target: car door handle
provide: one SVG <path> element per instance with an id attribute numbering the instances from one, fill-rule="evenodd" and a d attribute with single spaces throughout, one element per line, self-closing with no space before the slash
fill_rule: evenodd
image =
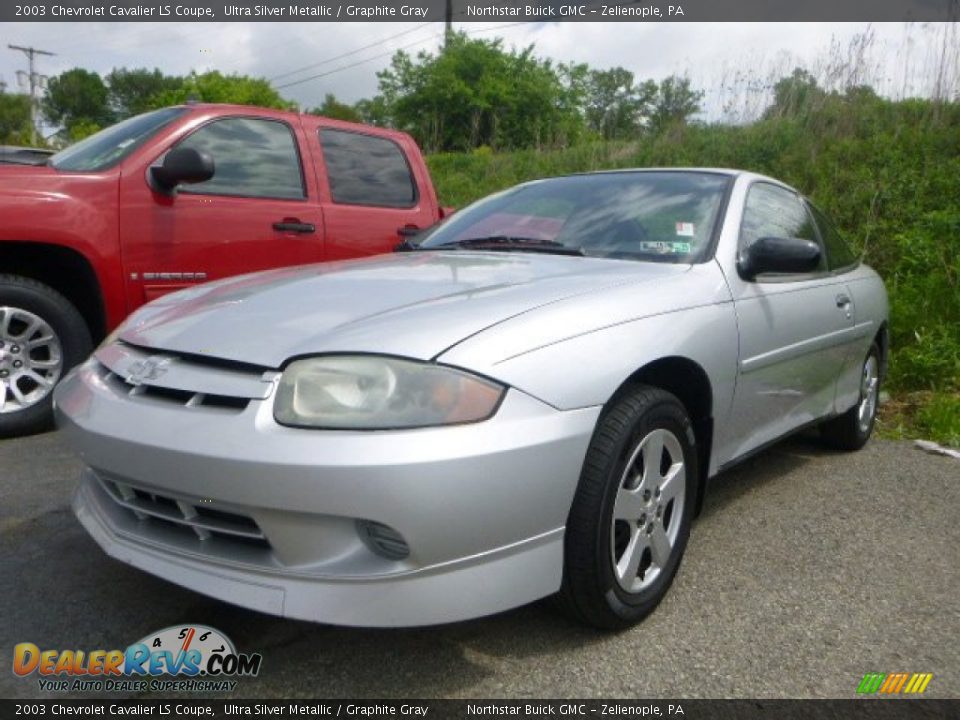
<path id="1" fill-rule="evenodd" d="M 420 233 L 421 229 L 414 225 L 409 225 L 405 226 L 402 226 L 397 229 L 397 233 L 400 237 L 407 238 L 413 237 Z"/>
<path id="2" fill-rule="evenodd" d="M 305 234 L 310 233 L 314 233 L 316 229 L 315 225 L 310 223 L 303 223 L 296 219 L 285 219 L 282 221 L 273 223 L 273 229 L 279 231 Z"/>
<path id="3" fill-rule="evenodd" d="M 850 305 L 851 301 L 848 295 L 844 293 L 836 295 L 836 303 L 837 307 L 842 308 Z"/>

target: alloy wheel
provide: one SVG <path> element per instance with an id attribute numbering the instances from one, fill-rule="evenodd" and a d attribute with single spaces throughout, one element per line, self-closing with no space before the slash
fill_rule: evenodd
<path id="1" fill-rule="evenodd" d="M 48 396 L 58 381 L 63 369 L 63 352 L 60 340 L 50 325 L 40 316 L 20 308 L 5 306 L 0 308 L 0 413 L 10 413 L 20 411 L 37 404 Z"/>
<path id="2" fill-rule="evenodd" d="M 668 430 L 660 428 L 652 431 L 642 438 L 632 451 L 621 477 L 614 505 L 611 527 L 611 549 L 614 574 L 620 587 L 628 593 L 638 593 L 652 584 L 670 560 L 679 533 L 685 493 L 686 471 L 681 444 L 675 435 Z"/>

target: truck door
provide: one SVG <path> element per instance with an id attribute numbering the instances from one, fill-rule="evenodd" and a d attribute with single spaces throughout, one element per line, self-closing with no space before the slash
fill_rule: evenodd
<path id="1" fill-rule="evenodd" d="M 120 234 L 130 310 L 160 295 L 202 282 L 265 269 L 316 262 L 324 260 L 324 227 L 314 174 L 306 171 L 302 148 L 303 132 L 298 120 L 237 115 L 216 117 L 200 125 L 168 147 L 153 163 L 159 162 L 167 151 L 176 147 L 192 147 L 212 155 L 216 172 L 209 181 L 181 186 L 171 196 L 150 188 L 145 170 L 123 175 L 120 192 Z"/>
<path id="2" fill-rule="evenodd" d="M 317 162 L 326 228 L 326 257 L 331 260 L 374 255 L 391 251 L 408 233 L 428 227 L 436 221 L 439 213 L 429 180 L 420 163 L 411 164 L 401 140 L 382 135 L 367 134 L 349 127 L 320 124 L 310 134 L 310 146 L 321 160 Z"/>

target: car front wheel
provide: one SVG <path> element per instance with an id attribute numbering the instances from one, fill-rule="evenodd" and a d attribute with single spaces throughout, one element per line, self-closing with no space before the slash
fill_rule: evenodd
<path id="1" fill-rule="evenodd" d="M 694 433 L 686 410 L 675 396 L 658 388 L 639 386 L 625 394 L 602 416 L 589 447 L 566 529 L 564 578 L 560 596 L 561 604 L 578 619 L 602 629 L 622 629 L 639 621 L 655 608 L 671 585 L 686 546 L 693 512 L 698 468 Z"/>

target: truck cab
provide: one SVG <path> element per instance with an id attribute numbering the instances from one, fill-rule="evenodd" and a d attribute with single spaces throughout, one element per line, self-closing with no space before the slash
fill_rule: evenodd
<path id="1" fill-rule="evenodd" d="M 437 222 L 443 215 L 421 154 L 412 138 L 404 133 L 298 113 L 243 106 L 197 104 L 164 108 L 125 120 L 58 153 L 42 165 L 0 164 L 0 437 L 21 434 L 49 426 L 51 390 L 59 378 L 129 313 L 151 299 L 204 282 L 265 269 L 368 256 L 390 251 L 407 235 Z"/>

